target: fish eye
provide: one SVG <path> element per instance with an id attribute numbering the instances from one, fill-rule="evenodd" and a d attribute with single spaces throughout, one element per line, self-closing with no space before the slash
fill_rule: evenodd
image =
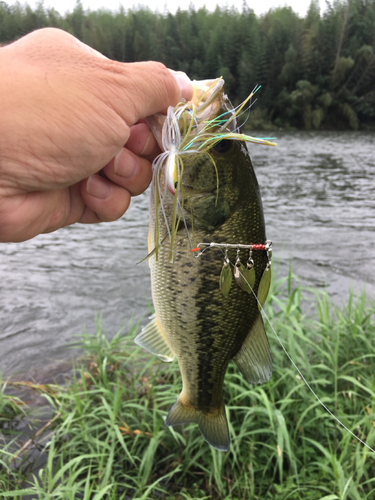
<path id="1" fill-rule="evenodd" d="M 232 141 L 223 139 L 214 146 L 213 147 L 212 149 L 216 152 L 220 154 L 222 154 L 228 152 L 232 146 Z"/>

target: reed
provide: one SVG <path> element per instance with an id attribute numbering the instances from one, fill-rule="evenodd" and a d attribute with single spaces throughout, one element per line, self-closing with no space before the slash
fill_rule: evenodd
<path id="1" fill-rule="evenodd" d="M 195 425 L 167 429 L 163 421 L 182 388 L 177 363 L 166 364 L 142 351 L 133 341 L 137 326 L 124 333 L 120 332 L 109 342 L 98 323 L 96 335 L 84 335 L 78 346 L 85 348 L 85 358 L 77 364 L 73 377 L 65 386 L 43 391 L 55 419 L 16 460 L 17 448 L 16 422 L 26 418 L 23 404 L 6 394 L 5 381 L 0 392 L 0 427 L 3 443 L 0 459 L 0 487 L 4 498 L 119 500 L 124 499 L 192 499 L 361 500 L 375 498 L 375 456 L 334 421 L 312 395 L 286 357 L 271 329 L 267 328 L 274 360 L 274 375 L 267 384 L 255 388 L 248 385 L 234 365 L 229 367 L 224 386 L 224 396 L 230 423 L 231 447 L 228 453 L 218 452 L 205 443 Z M 345 308 L 334 307 L 325 292 L 302 289 L 291 272 L 288 277 L 274 281 L 266 308 L 267 315 L 289 353 L 320 398 L 349 429 L 374 448 L 375 444 L 375 304 L 367 304 L 365 294 L 356 298 L 351 294 Z M 43 465 L 37 470 L 24 466 L 32 454 L 32 447 L 42 446 Z M 315 312 L 308 308 L 308 303 L 314 304 Z"/>

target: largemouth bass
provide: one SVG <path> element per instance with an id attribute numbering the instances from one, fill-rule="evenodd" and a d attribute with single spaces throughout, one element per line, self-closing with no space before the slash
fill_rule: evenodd
<path id="1" fill-rule="evenodd" d="M 182 392 L 168 414 L 166 424 L 170 426 L 192 422 L 197 423 L 205 440 L 218 450 L 229 450 L 230 440 L 222 392 L 224 378 L 229 361 L 233 359 L 247 381 L 252 384 L 262 384 L 270 379 L 272 372 L 272 359 L 260 311 L 268 292 L 271 270 L 260 191 L 247 148 L 243 141 L 251 139 L 236 133 L 236 111 L 223 91 L 223 80 L 196 82 L 193 101 L 169 110 L 167 116 L 157 115 L 148 121 L 164 153 L 155 164 L 150 206 L 149 261 L 151 270 L 152 292 L 155 314 L 151 321 L 136 338 L 137 343 L 164 361 L 171 361 L 177 357 L 183 380 Z"/>

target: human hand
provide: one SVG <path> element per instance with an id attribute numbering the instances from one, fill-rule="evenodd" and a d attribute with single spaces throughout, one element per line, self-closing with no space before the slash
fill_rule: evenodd
<path id="1" fill-rule="evenodd" d="M 148 126 L 142 119 L 175 104 L 183 97 L 188 100 L 193 93 L 187 75 L 171 72 L 161 64 L 156 62 L 134 63 L 120 63 L 108 59 L 63 31 L 47 27 L 32 33 L 12 44 L 0 49 L 0 66 L 2 70 L 0 80 L 0 241 L 22 241 L 76 222 L 89 223 L 114 220 L 122 216 L 129 206 L 131 197 L 144 191 L 150 183 L 152 174 L 150 162 L 158 152 L 158 146 Z"/>

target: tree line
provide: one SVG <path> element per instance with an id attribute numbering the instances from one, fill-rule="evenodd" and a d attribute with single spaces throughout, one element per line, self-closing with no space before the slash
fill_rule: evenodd
<path id="1" fill-rule="evenodd" d="M 375 0 L 333 0 L 321 14 L 317 0 L 312 0 L 305 18 L 301 18 L 290 7 L 276 8 L 258 17 L 244 2 L 241 13 L 233 8 L 218 8 L 212 13 L 203 8 L 179 10 L 174 14 L 153 12 L 145 8 L 127 9 L 121 8 L 114 12 L 103 9 L 96 11 L 84 10 L 79 0 L 72 12 L 61 15 L 54 9 L 46 9 L 41 2 L 34 10 L 27 5 L 16 4 L 11 6 L 0 0 L 0 43 L 8 43 L 36 29 L 49 26 L 61 28 L 112 59 L 129 62 L 157 59 L 173 69 L 185 71 L 192 79 L 204 79 L 223 76 L 226 82 L 226 92 L 236 105 L 244 99 L 257 84 L 262 86 L 257 94 L 258 100 L 250 114 L 251 126 L 262 128 L 282 127 L 312 129 L 373 129 L 375 125 Z"/>

